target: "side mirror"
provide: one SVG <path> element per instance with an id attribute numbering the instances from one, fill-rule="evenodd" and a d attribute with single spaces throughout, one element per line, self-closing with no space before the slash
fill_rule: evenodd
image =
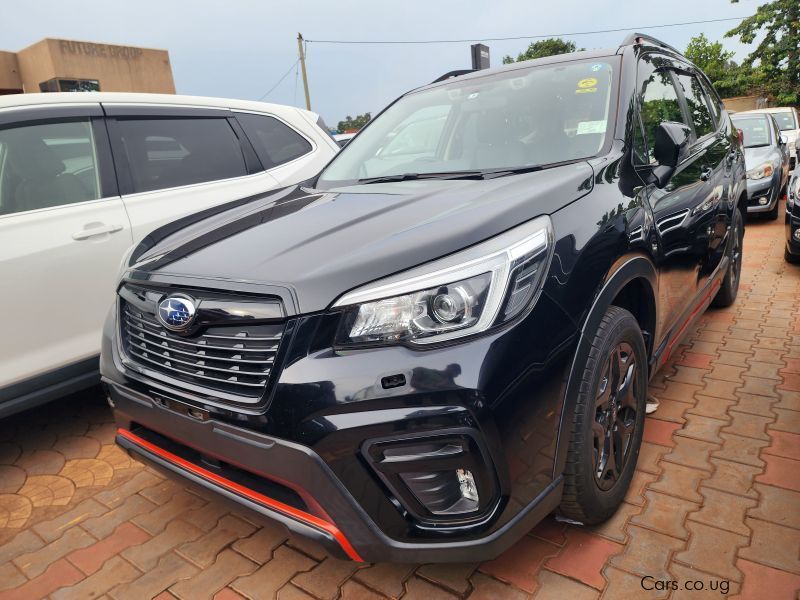
<path id="1" fill-rule="evenodd" d="M 779 143 L 784 146 L 788 144 L 788 137 L 785 135 L 781 134 L 779 137 Z"/>
<path id="2" fill-rule="evenodd" d="M 680 163 L 688 154 L 689 143 L 692 132 L 686 124 L 674 122 L 662 122 L 656 131 L 655 138 L 654 157 L 658 164 L 652 170 L 651 180 L 657 187 L 662 188 L 666 185 Z"/>

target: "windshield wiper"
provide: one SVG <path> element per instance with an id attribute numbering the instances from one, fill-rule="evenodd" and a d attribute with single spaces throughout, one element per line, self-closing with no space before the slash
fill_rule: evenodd
<path id="1" fill-rule="evenodd" d="M 416 180 L 431 179 L 441 179 L 439 180 L 466 178 L 481 178 L 483 171 L 461 171 L 439 172 L 407 173 L 364 178 L 358 180 L 358 184 L 365 184 Z"/>
<path id="2" fill-rule="evenodd" d="M 505 168 L 474 170 L 396 174 L 359 179 L 358 184 L 364 184 L 394 182 L 431 179 L 442 180 L 469 179 L 476 179 L 480 180 L 493 178 L 536 171 L 544 168 L 540 165 L 514 168 Z"/>
<path id="3" fill-rule="evenodd" d="M 764 144 L 759 144 L 745 145 L 744 148 L 752 148 L 767 147 L 771 145 L 768 143 L 762 143 Z"/>

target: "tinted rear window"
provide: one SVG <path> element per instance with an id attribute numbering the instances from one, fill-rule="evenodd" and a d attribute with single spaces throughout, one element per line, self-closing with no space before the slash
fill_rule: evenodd
<path id="1" fill-rule="evenodd" d="M 275 118 L 270 116 L 250 113 L 238 113 L 237 118 L 254 147 L 257 154 L 265 169 L 269 169 L 288 162 L 307 154 L 312 150 L 312 146 L 303 136 L 287 125 Z"/>
<path id="2" fill-rule="evenodd" d="M 225 179 L 247 175 L 247 170 L 239 141 L 227 120 L 222 118 L 121 118 L 116 120 L 113 130 L 123 147 L 129 168 L 133 192 L 142 192 Z"/>

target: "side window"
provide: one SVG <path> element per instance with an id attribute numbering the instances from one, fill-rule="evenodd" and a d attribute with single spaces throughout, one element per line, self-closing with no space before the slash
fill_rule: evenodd
<path id="1" fill-rule="evenodd" d="M 697 138 L 701 138 L 711 133 L 715 130 L 715 125 L 708 107 L 703 90 L 697 77 L 681 72 L 676 72 L 675 75 L 685 97 L 690 117 L 693 123 Z"/>
<path id="2" fill-rule="evenodd" d="M 669 121 L 685 123 L 684 117 L 670 71 L 666 69 L 658 69 L 645 74 L 640 86 L 640 114 L 644 130 L 646 149 L 646 163 L 654 162 L 655 133 L 662 122 Z M 640 68 L 648 68 L 641 64 Z"/>
<path id="3" fill-rule="evenodd" d="M 0 214 L 9 214 L 99 199 L 101 189 L 97 164 L 97 154 L 91 122 L 87 119 L 56 122 L 42 122 L 0 129 Z"/>
<path id="4" fill-rule="evenodd" d="M 250 113 L 237 113 L 236 117 L 253 145 L 257 155 L 266 170 L 293 160 L 308 153 L 312 150 L 312 146 L 306 139 L 293 129 L 277 119 L 269 116 Z"/>
<path id="5" fill-rule="evenodd" d="M 700 81 L 706 96 L 715 122 L 719 124 L 721 117 L 721 110 L 719 98 L 715 92 L 705 80 L 701 79 Z"/>
<path id="6" fill-rule="evenodd" d="M 124 152 L 128 164 L 132 190 L 135 193 L 219 180 L 247 175 L 247 169 L 239 140 L 227 120 L 223 118 L 136 118 L 118 117 L 112 124 L 111 130 Z"/>

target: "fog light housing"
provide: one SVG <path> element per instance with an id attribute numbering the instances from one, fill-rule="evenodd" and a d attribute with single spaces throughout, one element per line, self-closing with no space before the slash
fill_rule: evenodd
<path id="1" fill-rule="evenodd" d="M 793 237 L 795 240 L 796 241 L 800 242 L 800 228 L 794 230 Z"/>
<path id="2" fill-rule="evenodd" d="M 479 507 L 479 495 L 475 481 L 471 471 L 467 469 L 455 469 L 446 471 L 401 473 L 400 478 L 419 502 L 423 506 L 434 515 L 461 515 L 477 511 Z"/>
<path id="3" fill-rule="evenodd" d="M 768 202 L 766 197 L 762 197 L 758 199 L 759 204 L 763 206 L 767 204 L 767 202 Z"/>
<path id="4" fill-rule="evenodd" d="M 439 527 L 447 523 L 459 524 L 475 522 L 485 517 L 486 513 L 500 498 L 498 475 L 482 439 L 470 429 L 460 428 L 452 433 L 435 433 L 405 438 L 386 438 L 366 441 L 361 453 L 391 493 L 395 506 L 423 527 Z"/>

